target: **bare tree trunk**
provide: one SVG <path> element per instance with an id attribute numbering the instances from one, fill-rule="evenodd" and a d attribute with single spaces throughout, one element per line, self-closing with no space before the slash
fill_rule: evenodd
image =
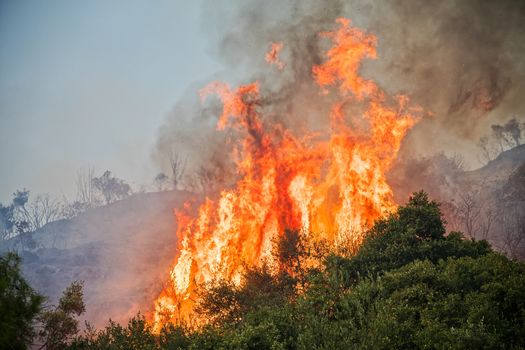
<path id="1" fill-rule="evenodd" d="M 93 184 L 94 175 L 94 171 L 93 167 L 89 167 L 86 169 L 82 169 L 78 171 L 77 176 L 77 200 L 88 208 L 92 207 L 96 203 L 95 194 L 95 190 Z"/>
<path id="2" fill-rule="evenodd" d="M 172 172 L 172 179 L 174 190 L 178 189 L 180 183 L 185 172 L 187 162 L 187 158 L 184 158 L 177 153 L 172 150 L 171 149 L 168 155 Z"/>

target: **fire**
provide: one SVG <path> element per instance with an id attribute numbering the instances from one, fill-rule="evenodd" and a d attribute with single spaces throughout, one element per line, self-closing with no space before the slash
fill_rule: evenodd
<path id="1" fill-rule="evenodd" d="M 272 42 L 271 44 L 270 51 L 266 54 L 265 58 L 266 62 L 276 65 L 280 71 L 281 70 L 284 69 L 285 65 L 279 58 L 280 53 L 283 48 L 283 43 L 281 42 Z"/>
<path id="2" fill-rule="evenodd" d="M 279 123 L 266 121 L 261 112 L 260 86 L 257 82 L 234 89 L 224 83 L 218 82 L 211 83 L 200 92 L 204 102 L 209 95 L 216 95 L 222 100 L 223 110 L 217 124 L 217 130 L 232 128 L 240 135 L 233 154 L 239 178 L 233 189 L 224 189 L 216 199 L 206 199 L 194 216 L 189 215 L 187 208 L 176 212 L 179 227 L 177 233 L 179 240 L 178 255 L 170 273 L 168 286 L 157 299 L 153 322 L 157 328 L 168 322 L 195 319 L 192 310 L 196 296 L 196 287 L 220 278 L 239 283 L 245 265 L 275 264 L 272 254 L 272 242 L 287 229 L 298 230 L 313 240 L 323 239 L 335 245 L 345 244 L 357 249 L 363 239 L 363 231 L 379 217 L 395 209 L 392 192 L 384 175 L 395 159 L 406 132 L 418 121 L 418 110 L 410 107 L 405 96 L 388 97 L 375 82 L 365 79 L 358 74 L 363 58 L 376 58 L 376 37 L 352 26 L 348 19 L 338 19 L 338 29 L 320 34 L 331 42 L 332 46 L 325 54 L 324 62 L 312 68 L 312 82 L 319 86 L 322 95 L 335 95 L 337 100 L 327 118 L 330 128 L 325 135 L 309 133 L 299 138 Z M 348 106 L 360 104 L 364 111 L 359 115 L 348 115 Z M 281 46 L 272 45 L 270 58 L 276 59 Z M 362 124 L 356 126 L 356 119 Z"/>

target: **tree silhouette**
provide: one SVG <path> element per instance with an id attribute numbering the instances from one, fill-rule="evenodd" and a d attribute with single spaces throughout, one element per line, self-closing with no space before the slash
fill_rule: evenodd
<path id="1" fill-rule="evenodd" d="M 102 195 L 106 204 L 109 204 L 117 200 L 127 197 L 131 191 L 131 187 L 121 179 L 112 176 L 111 172 L 107 169 L 100 177 L 96 177 L 92 179 L 93 185 L 96 190 Z"/>

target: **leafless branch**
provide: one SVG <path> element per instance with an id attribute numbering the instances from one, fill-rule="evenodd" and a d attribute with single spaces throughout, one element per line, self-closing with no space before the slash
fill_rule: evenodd
<path id="1" fill-rule="evenodd" d="M 172 174 L 171 178 L 172 180 L 174 189 L 178 189 L 180 183 L 184 174 L 187 162 L 187 158 L 184 158 L 173 150 L 170 150 L 168 155 L 170 163 Z"/>
<path id="2" fill-rule="evenodd" d="M 95 206 L 97 201 L 96 196 L 95 189 L 93 185 L 94 174 L 94 170 L 91 166 L 86 169 L 80 169 L 77 173 L 77 202 L 88 208 Z"/>

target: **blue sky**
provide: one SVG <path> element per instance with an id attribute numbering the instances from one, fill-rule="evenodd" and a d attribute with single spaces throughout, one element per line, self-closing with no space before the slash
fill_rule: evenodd
<path id="1" fill-rule="evenodd" d="M 148 183 L 159 169 L 151 160 L 151 152 L 156 140 L 158 129 L 174 104 L 192 82 L 204 79 L 220 69 L 219 63 L 213 60 L 204 31 L 205 22 L 201 13 L 203 6 L 201 1 L 135 1 L 131 0 L 113 1 L 94 0 L 86 1 L 59 0 L 49 1 L 3 0 L 0 5 L 0 201 L 6 203 L 15 189 L 25 187 L 36 193 L 49 192 L 56 195 L 74 195 L 76 170 L 91 165 L 98 172 L 109 169 L 119 176 L 136 183 Z"/>

